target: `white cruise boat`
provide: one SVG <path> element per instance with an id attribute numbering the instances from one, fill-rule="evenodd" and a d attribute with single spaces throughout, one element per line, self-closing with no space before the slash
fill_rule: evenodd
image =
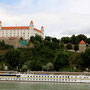
<path id="1" fill-rule="evenodd" d="M 27 74 L 0 74 L 0 81 L 20 81 L 25 82 L 23 81 L 30 82 L 60 82 L 58 83 L 62 82 L 65 82 L 72 83 L 70 82 L 75 83 L 90 83 L 90 75 L 86 73 L 45 73 L 41 72 L 43 73 L 39 73 Z"/>

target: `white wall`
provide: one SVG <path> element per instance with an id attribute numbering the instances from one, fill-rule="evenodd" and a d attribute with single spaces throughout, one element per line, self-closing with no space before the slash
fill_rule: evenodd
<path id="1" fill-rule="evenodd" d="M 13 37 L 17 37 L 18 35 L 19 38 L 22 37 L 25 39 L 30 39 L 31 36 L 35 36 L 37 34 L 42 36 L 43 38 L 43 33 L 37 32 L 39 31 L 25 29 L 23 30 L 0 30 L 0 37 L 7 37 L 8 38 Z"/>

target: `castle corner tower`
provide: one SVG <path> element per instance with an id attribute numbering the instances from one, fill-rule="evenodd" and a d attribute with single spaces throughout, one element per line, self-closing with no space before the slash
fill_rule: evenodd
<path id="1" fill-rule="evenodd" d="M 34 30 L 34 24 L 32 20 L 30 23 L 30 27 L 29 28 L 30 30 Z"/>
<path id="2" fill-rule="evenodd" d="M 86 43 L 82 40 L 79 44 L 79 51 L 81 52 L 85 52 L 86 48 Z"/>
<path id="3" fill-rule="evenodd" d="M 2 22 L 0 20 L 0 31 L 2 27 Z"/>

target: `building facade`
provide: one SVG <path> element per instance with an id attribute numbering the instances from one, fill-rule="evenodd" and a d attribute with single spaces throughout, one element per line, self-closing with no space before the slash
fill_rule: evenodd
<path id="1" fill-rule="evenodd" d="M 85 52 L 86 48 L 86 43 L 82 40 L 79 44 L 79 52 Z"/>
<path id="2" fill-rule="evenodd" d="M 33 21 L 31 21 L 29 26 L 19 26 L 11 27 L 13 26 L 9 27 L 4 27 L 3 28 L 2 23 L 0 20 L 0 37 L 3 38 L 21 38 L 21 37 L 25 39 L 30 39 L 31 35 L 32 36 L 40 35 L 43 39 L 44 37 L 44 28 L 42 25 L 41 29 L 42 30 L 40 30 L 36 28 L 34 28 L 34 24 Z"/>

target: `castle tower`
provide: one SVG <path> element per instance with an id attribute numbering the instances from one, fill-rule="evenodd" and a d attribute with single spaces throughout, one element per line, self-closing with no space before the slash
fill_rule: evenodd
<path id="1" fill-rule="evenodd" d="M 30 23 L 29 29 L 31 30 L 34 30 L 34 25 L 32 20 Z"/>
<path id="2" fill-rule="evenodd" d="M 0 20 L 0 31 L 2 27 L 2 22 Z"/>
<path id="3" fill-rule="evenodd" d="M 82 40 L 79 44 L 79 51 L 81 52 L 85 52 L 86 48 L 86 43 Z"/>
<path id="4" fill-rule="evenodd" d="M 43 36 L 44 38 L 44 27 L 42 25 L 41 30 Z"/>
<path id="5" fill-rule="evenodd" d="M 44 31 L 44 27 L 42 25 L 41 30 L 42 31 Z"/>

